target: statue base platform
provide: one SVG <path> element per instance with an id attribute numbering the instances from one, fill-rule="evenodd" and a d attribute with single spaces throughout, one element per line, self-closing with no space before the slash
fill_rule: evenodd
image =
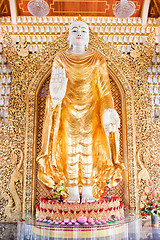
<path id="1" fill-rule="evenodd" d="M 87 202 L 83 203 L 73 202 L 75 203 L 64 202 L 60 202 L 43 198 L 41 198 L 39 204 L 36 205 L 36 218 L 43 221 L 46 221 L 46 219 L 53 221 L 59 222 L 60 221 L 64 222 L 65 219 L 69 219 L 69 221 L 73 221 L 71 220 L 74 219 L 78 220 L 79 217 L 86 217 L 87 219 L 92 218 L 94 222 L 95 221 L 104 221 L 112 219 L 119 220 L 124 218 L 124 204 L 120 202 L 120 198 L 116 196 L 111 196 L 110 199 L 102 199 L 95 201 L 91 203 Z"/>
<path id="2" fill-rule="evenodd" d="M 51 226 L 49 223 L 37 222 L 34 216 L 26 216 L 25 219 L 21 219 L 18 223 L 17 235 L 17 239 L 26 240 L 24 239 L 41 240 L 51 240 L 72 239 L 76 240 L 89 239 L 98 239 L 96 240 L 105 239 L 111 240 L 113 239 L 120 240 L 131 239 L 135 239 L 137 240 L 141 238 L 142 230 L 142 226 L 141 219 L 138 215 L 131 216 L 128 213 L 123 220 L 114 223 L 96 224 L 93 226 L 86 226 L 82 225 L 76 226 L 75 225 L 71 226 L 68 225 L 62 226 L 59 224 L 58 226 L 54 225 Z"/>

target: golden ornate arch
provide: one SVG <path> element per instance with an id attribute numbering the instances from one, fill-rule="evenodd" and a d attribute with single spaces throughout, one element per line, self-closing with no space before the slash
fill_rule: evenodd
<path id="1" fill-rule="evenodd" d="M 46 80 L 51 71 L 51 65 L 46 62 L 45 66 L 44 64 L 44 70 L 42 67 L 40 71 L 37 72 L 37 73 L 30 84 L 27 94 L 26 116 L 26 135 L 25 139 L 26 139 L 25 145 L 26 143 L 26 148 L 31 149 L 32 147 L 32 153 L 30 152 L 32 154 L 32 166 L 33 171 L 32 178 L 32 186 L 33 184 L 32 193 L 32 211 L 34 211 L 35 203 L 35 194 L 36 170 L 36 165 L 35 161 L 37 156 L 37 150 L 36 146 L 37 126 L 38 122 L 37 121 L 37 115 L 38 103 L 37 99 L 39 91 L 40 90 L 42 85 Z M 127 141 L 127 137 L 126 130 L 127 126 L 126 121 L 126 91 L 128 90 L 128 95 L 133 95 L 131 88 L 128 83 L 127 85 L 126 83 L 126 89 L 124 89 L 122 84 L 120 80 L 116 75 L 112 73 L 112 69 L 109 68 L 109 71 L 110 75 L 115 82 L 118 86 L 122 100 L 122 119 L 123 141 L 122 139 L 123 146 L 123 150 L 126 168 L 125 175 L 125 188 L 125 195 L 128 195 L 126 202 L 127 204 L 129 199 L 128 178 L 128 174 L 126 174 L 126 172 L 128 168 L 128 160 Z M 30 132 L 33 132 L 33 138 L 29 138 L 28 136 Z M 27 159 L 31 158 L 31 155 L 27 155 L 26 154 L 26 159 Z M 132 118 L 132 124 L 134 124 L 134 118 Z M 48 67 L 47 71 L 46 69 L 46 64 Z M 26 171 L 23 175 L 27 175 Z M 124 75 L 120 77 L 124 78 Z M 130 108 L 133 108 L 132 104 Z M 32 125 L 30 124 L 33 123 Z M 27 150 L 26 153 L 27 154 Z"/>
<path id="2" fill-rule="evenodd" d="M 5 202 L 2 193 L 0 197 L 3 203 L 1 214 L 1 219 L 9 218 L 5 213 L 5 209 L 8 207 L 18 213 L 18 207 L 13 205 L 9 205 L 10 200 L 14 203 L 17 196 L 19 197 L 20 201 L 19 205 L 22 205 L 23 212 L 34 211 L 34 201 L 35 197 L 34 186 L 34 182 L 35 159 L 36 155 L 35 151 L 36 123 L 36 100 L 40 86 L 47 75 L 49 75 L 54 57 L 57 52 L 68 48 L 68 34 L 67 32 L 55 41 L 49 44 L 36 53 L 29 55 L 22 56 L 18 55 L 18 47 L 12 44 L 11 38 L 4 32 L 3 49 L 5 53 L 12 70 L 13 79 L 12 82 L 12 87 L 10 95 L 8 122 L 6 125 L 0 122 L 1 127 L 1 135 L 4 136 L 1 156 L 3 160 L 7 155 L 7 159 L 0 170 L 9 166 L 9 171 L 6 177 L 1 170 L 0 175 L 5 177 L 2 181 L 8 187 L 4 188 L 2 183 L 0 189 L 6 195 L 7 202 Z M 124 113 L 123 124 L 125 126 L 123 134 L 125 135 L 125 159 L 128 171 L 128 179 L 127 186 L 128 190 L 126 196 L 129 201 L 129 205 L 131 209 L 138 209 L 138 194 L 137 175 L 139 171 L 139 167 L 136 161 L 136 152 L 138 148 L 145 146 L 151 153 L 151 157 L 148 161 L 148 170 L 153 174 L 154 180 L 159 179 L 159 166 L 157 165 L 158 171 L 149 165 L 154 161 L 160 150 L 158 143 L 160 128 L 160 122 L 153 123 L 151 115 L 152 108 L 151 103 L 151 99 L 147 83 L 147 71 L 154 49 L 154 36 L 150 35 L 146 41 L 145 45 L 134 48 L 134 43 L 132 52 L 128 55 L 124 54 L 98 37 L 95 33 L 90 32 L 90 41 L 89 48 L 99 52 L 105 57 L 108 65 L 109 72 L 116 82 L 124 99 L 123 104 Z M 21 160 L 17 151 L 17 165 L 11 159 L 11 152 L 17 149 L 22 152 L 24 157 L 21 165 Z M 16 178 L 13 178 L 15 171 L 19 172 L 23 177 L 23 188 Z M 16 184 L 10 187 L 11 179 Z M 155 161 L 160 161 L 157 157 Z"/>

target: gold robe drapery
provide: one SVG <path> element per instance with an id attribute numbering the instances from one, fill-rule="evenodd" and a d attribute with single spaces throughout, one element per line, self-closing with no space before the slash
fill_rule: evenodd
<path id="1" fill-rule="evenodd" d="M 64 99 L 56 106 L 53 105 L 50 95 L 47 97 L 45 114 L 43 127 L 42 142 L 42 148 L 37 160 L 39 165 L 38 178 L 48 187 L 53 188 L 55 181 L 64 180 L 69 186 L 82 185 L 93 185 L 96 198 L 104 188 L 106 180 L 110 181 L 110 186 L 116 186 L 121 179 L 121 174 L 123 167 L 119 162 L 118 158 L 119 152 L 119 139 L 114 133 L 110 133 L 108 137 L 104 130 L 102 121 L 104 111 L 109 108 L 114 108 L 113 100 L 111 94 L 110 85 L 106 62 L 103 56 L 98 53 L 91 51 L 81 55 L 77 55 L 73 54 L 68 51 L 64 51 L 56 55 L 53 64 L 53 68 L 61 67 L 65 69 L 68 80 L 66 93 Z"/>

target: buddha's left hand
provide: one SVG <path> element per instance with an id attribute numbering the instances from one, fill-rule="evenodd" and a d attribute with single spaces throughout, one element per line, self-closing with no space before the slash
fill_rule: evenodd
<path id="1" fill-rule="evenodd" d="M 104 111 L 103 116 L 103 123 L 104 129 L 106 133 L 106 134 L 110 132 L 113 132 L 118 133 L 118 129 L 120 126 L 120 119 L 118 114 L 116 110 L 114 109 L 106 109 L 108 110 Z"/>

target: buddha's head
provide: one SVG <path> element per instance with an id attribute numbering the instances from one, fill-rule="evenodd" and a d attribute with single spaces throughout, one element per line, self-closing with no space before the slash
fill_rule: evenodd
<path id="1" fill-rule="evenodd" d="M 86 46 L 88 49 L 89 37 L 89 28 L 87 24 L 81 21 L 75 21 L 77 22 L 73 22 L 70 26 L 69 31 L 69 36 L 68 38 L 70 47 L 75 46 L 73 45 L 78 46 Z"/>

